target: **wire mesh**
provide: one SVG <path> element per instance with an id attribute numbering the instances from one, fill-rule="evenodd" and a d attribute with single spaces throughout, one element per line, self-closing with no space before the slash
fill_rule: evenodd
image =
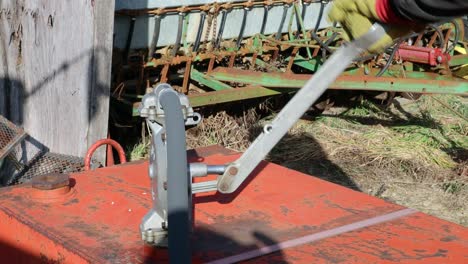
<path id="1" fill-rule="evenodd" d="M 13 184 L 23 183 L 28 181 L 34 177 L 46 174 L 53 173 L 70 173 L 82 171 L 84 164 L 83 159 L 77 157 L 52 153 L 49 152 L 38 158 L 32 161 L 30 165 L 26 167 L 22 174 L 20 174 L 21 177 L 13 182 Z"/>
<path id="2" fill-rule="evenodd" d="M 4 117 L 0 115 L 0 159 L 5 158 L 14 148 L 18 143 L 26 137 L 26 133 L 21 129 Z"/>
<path id="3" fill-rule="evenodd" d="M 34 177 L 51 173 L 72 173 L 82 171 L 84 166 L 84 162 L 82 158 L 71 156 L 48 152 L 41 153 L 31 160 L 26 164 L 19 161 L 10 154 L 7 158 L 5 164 L 7 168 L 6 170 L 10 171 L 7 176 L 3 175 L 3 185 L 9 186 L 29 182 Z"/>
<path id="4" fill-rule="evenodd" d="M 70 173 L 82 171 L 85 163 L 82 158 L 54 153 L 49 152 L 46 147 L 27 135 L 25 131 L 14 124 L 4 117 L 0 115 L 0 184 L 4 186 L 16 185 L 30 181 L 34 177 L 51 173 Z"/>

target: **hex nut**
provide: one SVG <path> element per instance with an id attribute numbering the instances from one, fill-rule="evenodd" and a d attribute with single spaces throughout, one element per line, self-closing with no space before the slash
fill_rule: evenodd
<path id="1" fill-rule="evenodd" d="M 52 174 L 47 174 L 34 177 L 31 182 L 32 184 L 32 188 L 42 190 L 52 190 L 68 186 L 70 183 L 70 178 L 68 174 L 54 173 L 50 173 Z"/>

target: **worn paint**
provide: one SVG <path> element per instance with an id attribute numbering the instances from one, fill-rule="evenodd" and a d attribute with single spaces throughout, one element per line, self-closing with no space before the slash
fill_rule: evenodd
<path id="1" fill-rule="evenodd" d="M 213 70 L 211 74 L 203 74 L 197 71 L 194 71 L 191 78 L 209 87 L 215 91 L 198 94 L 192 94 L 188 96 L 193 107 L 204 106 L 238 101 L 255 98 L 277 95 L 283 93 L 290 93 L 304 86 L 313 75 L 285 73 L 266 73 L 230 68 L 225 68 L 219 67 Z M 385 77 L 378 77 L 358 75 L 356 71 L 351 70 L 339 77 L 329 88 L 339 90 L 356 90 L 379 91 L 401 92 L 435 94 L 451 94 L 464 95 L 468 94 L 468 83 L 458 78 L 423 72 L 409 72 L 405 73 L 407 78 L 401 78 L 389 77 L 394 73 L 390 73 Z M 231 89 L 232 87 L 220 81 L 248 84 L 247 87 Z M 139 116 L 138 108 L 140 103 L 133 104 L 132 116 Z"/>
<path id="2" fill-rule="evenodd" d="M 427 73 L 424 76 L 434 75 L 434 78 L 423 79 L 405 78 L 376 77 L 370 76 L 340 76 L 328 89 L 351 90 L 386 91 L 401 92 L 424 93 L 432 93 L 455 94 L 464 95 L 468 94 L 468 83 L 464 81 L 446 80 L 437 80 L 436 75 Z M 305 74 L 279 73 L 268 73 L 256 72 L 245 70 L 217 67 L 209 76 L 215 79 L 222 81 L 242 83 L 253 85 L 257 85 L 265 87 L 288 88 L 301 88 L 313 76 Z"/>
<path id="3" fill-rule="evenodd" d="M 58 263 L 124 263 L 167 262 L 167 251 L 144 246 L 140 240 L 139 223 L 151 205 L 148 162 L 138 162 L 70 175 L 75 182 L 72 188 L 76 192 L 64 202 L 44 203 L 30 198 L 30 186 L 21 186 L 0 190 L 0 255 L 9 263 L 53 262 Z M 259 248 L 330 230 L 404 209 L 400 206 L 273 164 L 263 162 L 238 193 L 227 195 L 212 193 L 197 194 L 194 199 L 193 263 L 203 263 L 250 251 Z M 286 249 L 249 261 L 253 263 L 327 263 L 334 262 L 361 263 L 365 261 L 373 263 L 464 263 L 468 255 L 468 229 L 421 213 L 416 213 L 393 220 Z M 218 148 L 190 150 L 189 155 L 191 161 L 222 164 L 235 160 L 240 155 Z M 213 175 L 209 177 L 201 180 L 214 180 Z"/>
<path id="4" fill-rule="evenodd" d="M 456 55 L 452 57 L 449 63 L 450 66 L 452 67 L 456 66 L 460 66 L 464 65 L 468 63 L 468 55 L 464 54 L 460 54 L 462 55 Z"/>
<path id="5" fill-rule="evenodd" d="M 191 79 L 214 90 L 219 91 L 229 89 L 234 88 L 230 86 L 217 80 L 213 79 L 198 71 L 193 67 L 190 71 L 190 79 Z"/>

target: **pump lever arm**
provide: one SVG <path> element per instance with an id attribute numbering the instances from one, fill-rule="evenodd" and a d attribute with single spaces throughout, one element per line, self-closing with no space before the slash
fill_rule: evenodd
<path id="1" fill-rule="evenodd" d="M 328 88 L 331 84 L 348 66 L 353 61 L 362 53 L 384 36 L 385 30 L 380 24 L 374 24 L 370 30 L 360 38 L 342 47 L 333 54 L 305 85 L 288 103 L 270 124 L 266 125 L 261 133 L 241 157 L 234 162 L 229 164 L 223 175 L 219 178 L 217 186 L 218 191 L 222 193 L 232 193 L 237 189 L 271 150 L 291 128 Z"/>

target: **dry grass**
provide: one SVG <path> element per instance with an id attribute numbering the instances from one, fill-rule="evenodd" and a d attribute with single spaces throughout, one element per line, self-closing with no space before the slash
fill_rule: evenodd
<path id="1" fill-rule="evenodd" d="M 225 111 L 222 111 L 210 116 L 204 118 L 202 122 L 196 127 L 189 130 L 187 134 L 187 144 L 188 148 L 194 148 L 212 145 L 221 145 L 227 148 L 242 151 L 246 149 L 250 143 L 249 133 L 245 133 L 253 129 L 253 127 L 257 122 L 259 118 L 255 110 L 256 109 L 249 109 L 236 117 L 228 115 Z"/>
<path id="2" fill-rule="evenodd" d="M 382 126 L 381 125 L 369 126 L 364 131 L 354 130 L 352 124 L 349 128 L 336 127 L 326 119 L 305 128 L 310 133 L 318 140 L 330 159 L 337 160 L 348 160 L 361 167 L 372 166 L 383 168 L 397 168 L 404 171 L 405 175 L 412 176 L 413 180 L 421 181 L 427 178 L 433 168 L 447 168 L 452 169 L 456 167 L 456 164 L 448 154 L 441 150 L 430 146 L 424 142 L 415 140 L 410 140 L 404 135 Z"/>
<path id="3" fill-rule="evenodd" d="M 128 154 L 127 155 L 127 160 L 132 161 L 140 160 L 149 158 L 150 142 L 149 138 L 146 138 L 144 141 L 136 144 L 130 148 L 127 149 L 126 153 L 130 153 Z"/>

